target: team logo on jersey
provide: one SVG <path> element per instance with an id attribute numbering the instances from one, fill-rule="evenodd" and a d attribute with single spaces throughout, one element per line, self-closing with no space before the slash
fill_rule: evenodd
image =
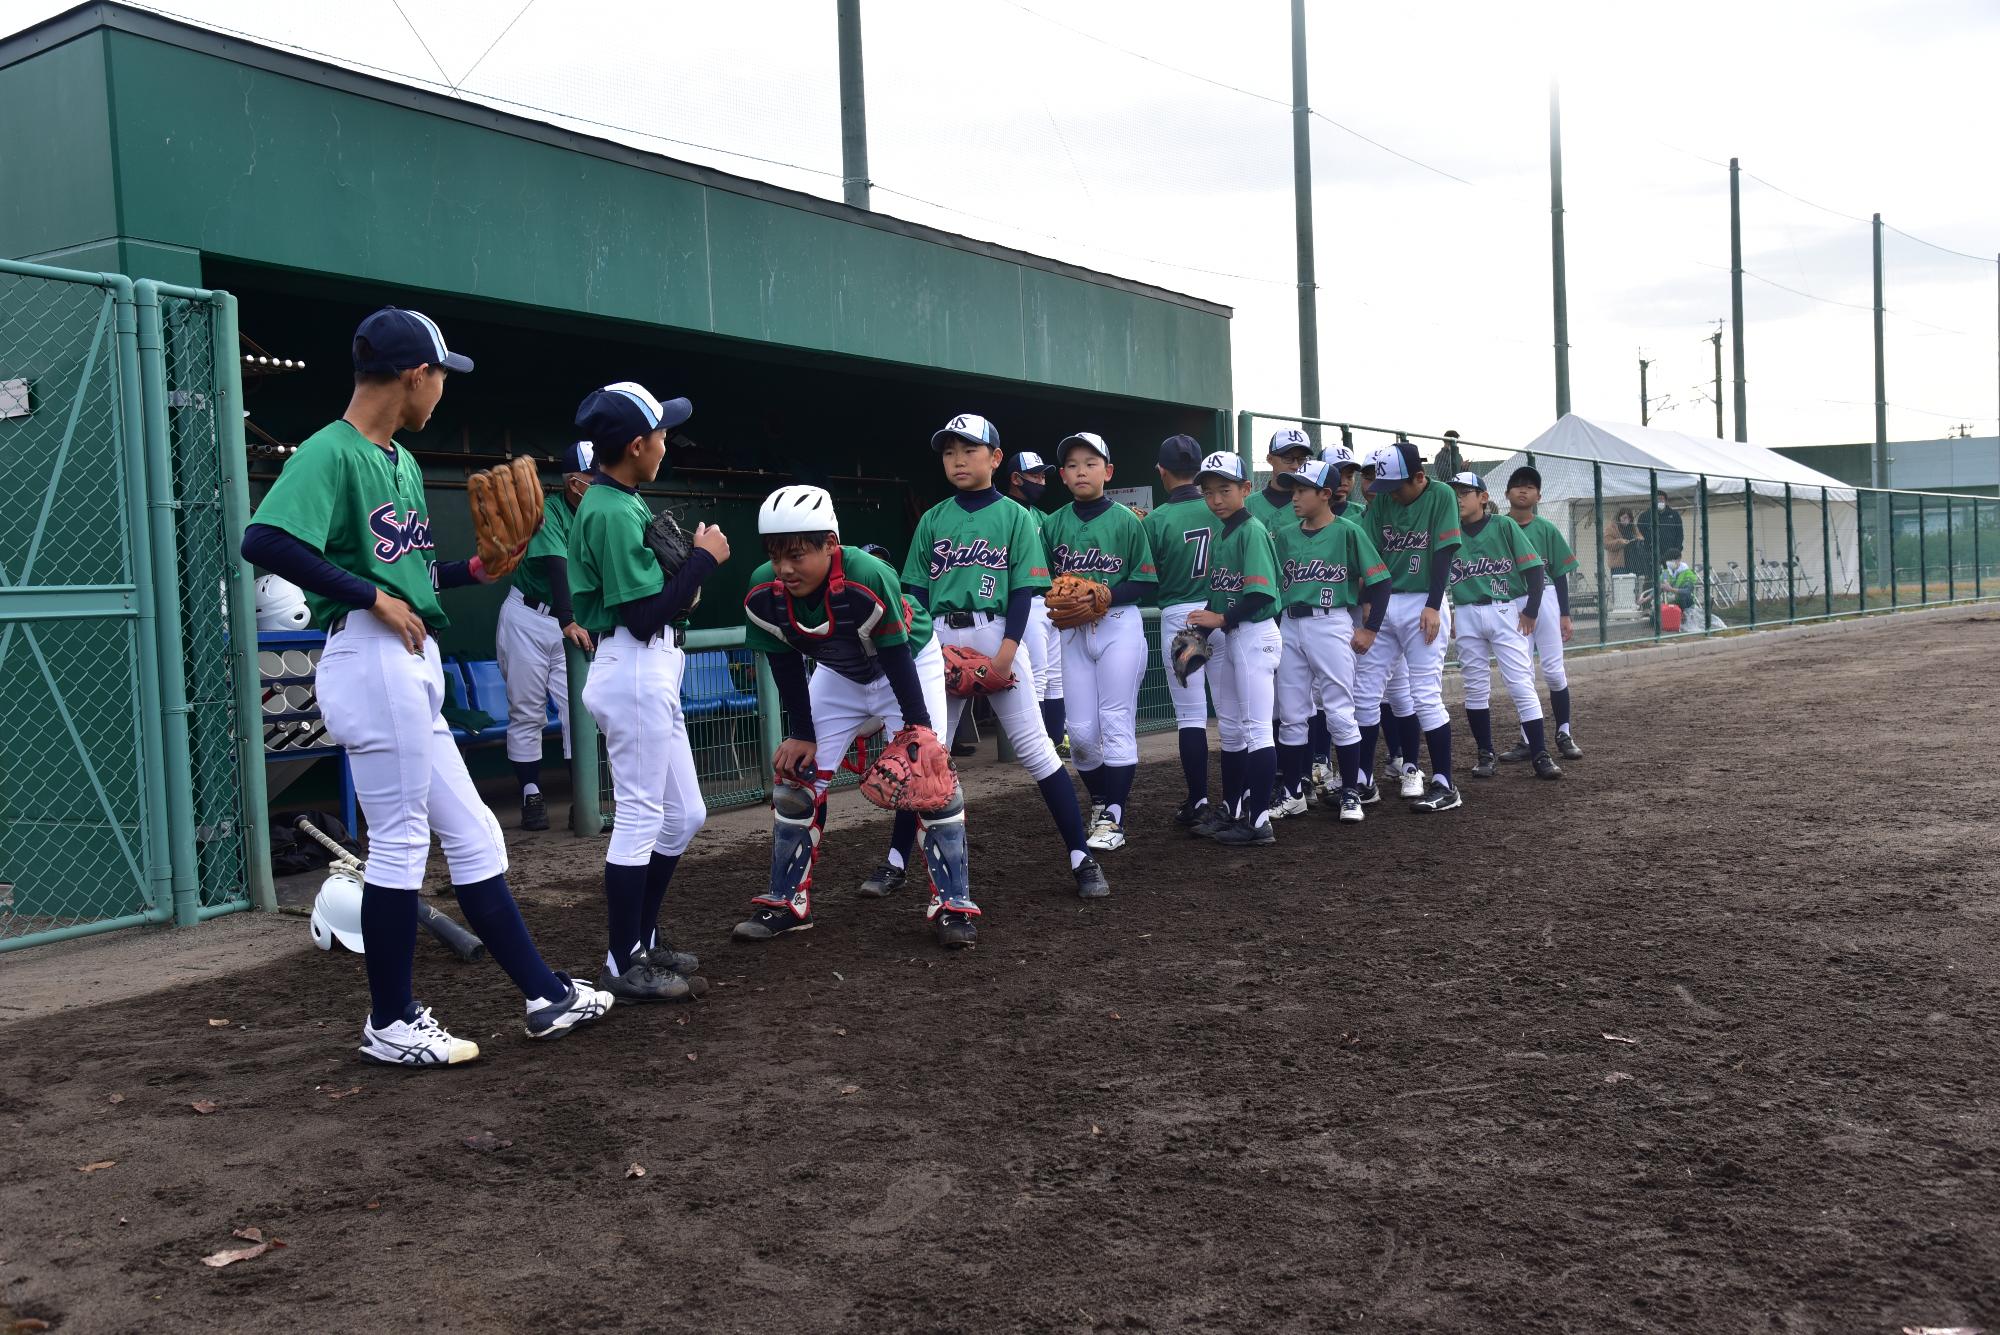
<path id="1" fill-rule="evenodd" d="M 1385 555 L 1392 552 L 1407 552 L 1423 550 L 1430 545 L 1431 535 L 1428 530 L 1405 531 L 1389 530 L 1383 533 L 1379 548 Z"/>
<path id="2" fill-rule="evenodd" d="M 1469 561 L 1455 557 L 1451 563 L 1451 578 L 1454 583 L 1469 579 L 1492 577 L 1503 577 L 1511 574 L 1514 568 L 1513 559 L 1504 557 L 1482 556 Z"/>
<path id="3" fill-rule="evenodd" d="M 1120 573 L 1124 566 L 1123 558 L 1094 547 L 1072 548 L 1065 544 L 1057 544 L 1052 551 L 1053 567 L 1057 573 L 1079 574 L 1102 574 L 1114 576 Z"/>
<path id="4" fill-rule="evenodd" d="M 1241 593 L 1246 585 L 1246 577 L 1243 573 L 1219 569 L 1211 575 L 1210 584 L 1213 591 L 1229 593 Z"/>
<path id="5" fill-rule="evenodd" d="M 1330 563 L 1321 559 L 1315 558 L 1307 561 L 1287 560 L 1282 565 L 1281 572 L 1285 585 L 1313 582 L 1328 583 L 1345 583 L 1349 577 L 1348 570 L 1344 563 Z"/>
<path id="6" fill-rule="evenodd" d="M 933 580 L 940 579 L 948 570 L 966 568 L 981 568 L 1005 571 L 1008 567 L 1008 546 L 992 546 L 983 537 L 967 545 L 959 545 L 948 539 L 938 539 L 933 544 L 927 566 L 929 578 Z"/>
<path id="7" fill-rule="evenodd" d="M 398 520 L 396 504 L 390 502 L 371 511 L 368 517 L 368 528 L 375 541 L 372 553 L 376 560 L 386 564 L 393 564 L 411 551 L 430 551 L 433 547 L 429 523 L 412 508 L 406 519 Z"/>

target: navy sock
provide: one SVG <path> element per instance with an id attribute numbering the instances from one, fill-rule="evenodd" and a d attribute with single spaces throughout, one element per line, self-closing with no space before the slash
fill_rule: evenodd
<path id="1" fill-rule="evenodd" d="M 361 907 L 361 929 L 365 951 L 364 960 L 371 1001 L 371 1022 L 378 1030 L 408 1017 L 415 1007 L 413 995 L 413 966 L 418 913 L 417 892 L 364 884 Z"/>
<path id="2" fill-rule="evenodd" d="M 669 856 L 655 851 L 646 870 L 645 890 L 639 917 L 640 934 L 639 939 L 648 950 L 657 945 L 659 917 L 665 896 L 679 860 L 679 856 Z"/>
<path id="3" fill-rule="evenodd" d="M 1198 804 L 1208 800 L 1208 736 L 1206 728 L 1183 727 L 1178 730 L 1179 752 L 1185 778 L 1189 800 Z"/>
<path id="4" fill-rule="evenodd" d="M 1246 753 L 1225 750 L 1220 755 L 1220 772 L 1224 807 L 1232 817 L 1238 814 L 1242 784 L 1242 758 Z"/>
<path id="5" fill-rule="evenodd" d="M 628 967 L 632 955 L 643 942 L 643 908 L 647 895 L 649 866 L 625 866 L 606 862 L 604 871 L 607 917 L 607 949 L 620 974 Z"/>
<path id="6" fill-rule="evenodd" d="M 1310 743 L 1294 744 L 1279 744 L 1275 749 L 1277 760 L 1277 789 L 1288 798 L 1303 787 L 1309 761 Z"/>
<path id="7" fill-rule="evenodd" d="M 1381 728 L 1380 723 L 1359 725 L 1360 737 L 1353 749 L 1357 767 L 1353 781 L 1358 787 L 1361 774 L 1365 772 L 1372 777 L 1375 772 L 1374 766 L 1378 748 L 1378 738 Z"/>
<path id="8" fill-rule="evenodd" d="M 1062 697 L 1042 700 L 1040 710 L 1046 732 L 1051 742 L 1059 744 L 1066 734 L 1066 704 Z"/>
<path id="9" fill-rule="evenodd" d="M 1100 765 L 1089 770 L 1078 769 L 1077 774 L 1093 802 L 1105 802 L 1103 786 L 1105 773 L 1104 766 Z"/>
<path id="10" fill-rule="evenodd" d="M 1471 731 L 1480 752 L 1490 752 L 1494 750 L 1490 709 L 1479 709 L 1467 708 L 1467 716 Z"/>
<path id="11" fill-rule="evenodd" d="M 909 865 L 917 834 L 918 820 L 915 812 L 897 810 L 892 827 L 891 849 L 901 856 L 905 868 Z"/>
<path id="12" fill-rule="evenodd" d="M 1325 713 L 1321 711 L 1314 714 L 1308 722 L 1308 744 L 1311 760 L 1315 763 L 1325 763 L 1330 755 L 1331 736 Z"/>
<path id="13" fill-rule="evenodd" d="M 1551 691 L 1550 696 L 1552 709 L 1559 731 L 1568 731 L 1571 720 L 1571 700 L 1569 688 L 1565 687 L 1559 690 Z"/>
<path id="14" fill-rule="evenodd" d="M 1347 788 L 1358 788 L 1360 763 L 1363 752 L 1361 744 L 1336 744 L 1335 751 L 1342 787 Z"/>
<path id="15" fill-rule="evenodd" d="M 1276 747 L 1266 747 L 1245 753 L 1244 761 L 1248 791 L 1244 807 L 1244 819 L 1253 820 L 1266 814 L 1271 809 L 1278 764 Z"/>
<path id="16" fill-rule="evenodd" d="M 1524 721 L 1522 725 L 1530 751 L 1531 756 L 1545 752 L 1547 748 L 1544 721 L 1540 719 Z"/>
<path id="17" fill-rule="evenodd" d="M 1067 848 L 1073 853 L 1085 852 L 1085 833 L 1076 790 L 1066 770 L 1060 769 L 1037 783 Z"/>
<path id="18" fill-rule="evenodd" d="M 1451 728 L 1448 722 L 1422 734 L 1430 755 L 1434 780 L 1442 780 L 1449 787 L 1451 768 Z"/>
<path id="19" fill-rule="evenodd" d="M 1406 766 L 1417 766 L 1421 763 L 1423 731 L 1417 715 L 1413 714 L 1408 716 L 1400 716 L 1396 718 L 1399 740 L 1398 749 Z"/>
<path id="20" fill-rule="evenodd" d="M 543 960 L 535 946 L 502 874 L 480 882 L 453 888 L 467 924 L 527 999 L 553 1000 L 568 996 L 568 989 Z"/>
<path id="21" fill-rule="evenodd" d="M 510 762 L 518 783 L 524 792 L 527 787 L 532 785 L 539 788 L 539 760 L 534 761 L 520 761 Z"/>
<path id="22" fill-rule="evenodd" d="M 1102 800 L 1111 811 L 1115 821 L 1121 824 L 1135 780 L 1138 765 L 1104 766 L 1105 788 Z"/>

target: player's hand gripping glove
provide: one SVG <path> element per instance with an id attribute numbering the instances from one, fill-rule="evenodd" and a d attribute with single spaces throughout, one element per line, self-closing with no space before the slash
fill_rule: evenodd
<path id="1" fill-rule="evenodd" d="M 894 736 L 860 782 L 861 791 L 870 801 L 883 809 L 933 813 L 949 804 L 959 781 L 945 749 L 930 727 L 907 727 Z"/>
<path id="2" fill-rule="evenodd" d="M 994 694 L 1012 688 L 1016 680 L 1011 672 L 1001 675 L 995 673 L 989 656 L 969 647 L 946 644 L 942 648 L 945 670 L 945 684 L 948 695 L 960 698 Z"/>
<path id="3" fill-rule="evenodd" d="M 1108 585 L 1073 574 L 1058 575 L 1043 596 L 1052 623 L 1059 629 L 1068 629 L 1089 624 L 1101 617 L 1110 606 L 1111 591 Z"/>
<path id="4" fill-rule="evenodd" d="M 468 494 L 480 562 L 486 576 L 491 579 L 503 578 L 516 568 L 529 542 L 544 522 L 544 493 L 533 462 L 525 456 L 516 456 L 507 464 L 476 472 L 468 477 Z"/>
<path id="5" fill-rule="evenodd" d="M 1175 677 L 1182 686 L 1186 686 L 1194 673 L 1203 669 L 1213 653 L 1207 632 L 1196 628 L 1184 628 L 1175 635 L 1169 644 L 1169 657 Z"/>

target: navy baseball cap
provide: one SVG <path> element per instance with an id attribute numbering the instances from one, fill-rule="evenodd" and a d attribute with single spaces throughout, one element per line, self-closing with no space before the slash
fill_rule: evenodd
<path id="1" fill-rule="evenodd" d="M 1311 440 L 1303 431 L 1296 429 L 1280 429 L 1271 435 L 1267 448 L 1267 455 L 1277 455 L 1297 450 L 1310 454 L 1313 448 Z"/>
<path id="2" fill-rule="evenodd" d="M 448 351 L 440 326 L 422 313 L 389 306 L 379 309 L 364 319 L 356 329 L 352 351 L 355 372 L 394 373 L 420 366 L 434 365 L 453 372 L 471 372 L 475 365 L 470 358 Z M 369 355 L 363 357 L 362 340 L 368 344 Z"/>
<path id="3" fill-rule="evenodd" d="M 1182 433 L 1164 439 L 1159 448 L 1157 462 L 1160 467 L 1178 476 L 1193 474 L 1199 469 L 1204 452 L 1200 444 L 1192 437 Z"/>
<path id="4" fill-rule="evenodd" d="M 1423 465 L 1415 445 L 1405 440 L 1400 440 L 1388 446 L 1380 447 L 1371 452 L 1368 462 L 1375 468 L 1374 476 L 1368 487 L 1372 494 L 1391 490 L 1414 477 Z"/>
<path id="5" fill-rule="evenodd" d="M 1330 462 L 1322 459 L 1307 460 L 1295 470 L 1278 474 L 1278 479 L 1295 485 L 1302 485 L 1317 489 L 1337 489 L 1340 480 L 1337 467 Z"/>
<path id="6" fill-rule="evenodd" d="M 1092 432 L 1078 432 L 1067 436 L 1058 445 L 1058 459 L 1064 459 L 1071 445 L 1081 445 L 1091 450 L 1108 463 L 1110 459 L 1108 446 L 1101 436 Z"/>
<path id="7" fill-rule="evenodd" d="M 1488 490 L 1486 481 L 1475 472 L 1467 470 L 1451 476 L 1449 484 L 1454 490 L 1471 491 L 1485 494 Z"/>
<path id="8" fill-rule="evenodd" d="M 593 470 L 595 449 L 591 442 L 586 440 L 577 442 L 566 449 L 560 457 L 560 468 L 563 473 L 589 473 Z"/>
<path id="9" fill-rule="evenodd" d="M 1010 476 L 1015 472 L 1031 475 L 1049 471 L 1051 465 L 1034 451 L 1020 451 L 1010 456 L 1004 461 L 1001 471 L 1002 476 Z"/>
<path id="10" fill-rule="evenodd" d="M 930 441 L 935 450 L 942 451 L 954 438 L 995 449 L 1001 448 L 1001 439 L 996 427 L 981 415 L 967 413 L 954 416 L 945 426 L 934 433 Z"/>
<path id="11" fill-rule="evenodd" d="M 1539 490 L 1542 486 L 1542 478 L 1538 470 L 1532 466 L 1524 465 L 1516 468 L 1510 475 L 1507 484 L 1508 490 L 1521 485 L 1531 485 Z"/>
<path id="12" fill-rule="evenodd" d="M 692 414 L 691 402 L 683 397 L 662 402 L 636 382 L 626 381 L 608 385 L 587 395 L 577 410 L 575 425 L 596 448 L 621 449 L 634 438 L 662 428 L 671 429 L 688 421 Z"/>
<path id="13" fill-rule="evenodd" d="M 1248 478 L 1242 459 L 1234 452 L 1218 451 L 1212 452 L 1201 459 L 1197 473 L 1197 480 L 1210 476 L 1218 476 L 1233 482 L 1247 482 Z"/>

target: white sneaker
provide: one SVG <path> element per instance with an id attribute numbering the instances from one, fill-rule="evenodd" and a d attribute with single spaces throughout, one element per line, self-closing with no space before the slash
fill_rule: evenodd
<path id="1" fill-rule="evenodd" d="M 380 1030 L 364 1020 L 364 1042 L 358 1050 L 365 1059 L 384 1065 L 421 1067 L 457 1065 L 475 1060 L 479 1054 L 478 1046 L 470 1041 L 454 1038 L 433 1018 L 429 1008 L 423 1008 L 412 1021 L 399 1020 Z"/>
<path id="2" fill-rule="evenodd" d="M 536 1039 L 553 1039 L 562 1037 L 569 1029 L 599 1018 L 613 1006 L 614 998 L 611 993 L 559 973 L 557 977 L 570 985 L 570 992 L 566 997 L 553 1001 L 532 1000 L 527 1003 L 525 1026 L 528 1037 Z"/>
<path id="3" fill-rule="evenodd" d="M 1280 795 L 1268 813 L 1270 819 L 1276 819 L 1307 814 L 1308 804 L 1304 795 L 1300 792 L 1289 795 Z"/>
<path id="4" fill-rule="evenodd" d="M 1339 785 L 1336 777 L 1326 762 L 1315 762 L 1312 767 L 1309 794 L 1322 801 L 1337 795 Z"/>
<path id="5" fill-rule="evenodd" d="M 1414 766 L 1406 766 L 1400 780 L 1400 796 L 1406 799 L 1417 799 L 1425 796 L 1426 786 L 1422 772 Z"/>
<path id="6" fill-rule="evenodd" d="M 1114 851 L 1124 846 L 1126 841 L 1121 826 L 1111 820 L 1100 806 L 1096 818 L 1092 823 L 1086 841 L 1087 848 L 1096 852 Z"/>

